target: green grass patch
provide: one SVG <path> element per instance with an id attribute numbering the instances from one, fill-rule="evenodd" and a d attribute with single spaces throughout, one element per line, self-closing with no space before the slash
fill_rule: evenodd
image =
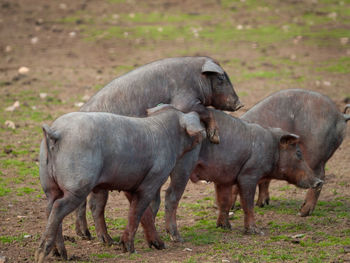
<path id="1" fill-rule="evenodd" d="M 125 229 L 127 223 L 127 219 L 123 218 L 119 218 L 113 219 L 106 217 L 106 222 L 109 228 L 114 229 Z"/>
<path id="2" fill-rule="evenodd" d="M 0 182 L 0 197 L 5 196 L 10 193 L 11 193 L 12 189 L 11 191 L 11 188 L 8 188 L 6 183 L 5 183 L 1 181 Z"/>
<path id="3" fill-rule="evenodd" d="M 91 254 L 92 257 L 95 257 L 101 259 L 113 258 L 117 256 L 116 255 L 105 252 L 104 253 L 96 254 Z"/>
<path id="4" fill-rule="evenodd" d="M 181 229 L 181 232 L 184 238 L 195 245 L 199 245 L 212 244 L 218 242 L 222 236 L 223 232 L 228 232 L 226 231 L 216 227 L 216 220 L 209 220 L 203 219 L 197 221 L 194 226 L 186 226 Z"/>
<path id="5" fill-rule="evenodd" d="M 15 169 L 15 170 L 20 178 L 24 178 L 28 176 L 30 176 L 33 178 L 38 178 L 39 176 L 39 167 L 33 162 L 28 163 L 28 162 L 23 161 L 15 159 L 7 159 L 3 160 L 0 160 L 0 164 L 2 168 L 7 169 Z"/>
<path id="6" fill-rule="evenodd" d="M 144 24 L 157 24 L 162 25 L 160 24 L 181 23 L 188 22 L 192 23 L 195 21 L 208 21 L 212 20 L 212 16 L 210 15 L 206 15 L 195 13 L 181 13 L 175 14 L 167 13 L 154 12 L 150 13 L 141 13 L 123 14 L 120 16 L 122 21 L 127 21 L 135 23 Z"/>
<path id="7" fill-rule="evenodd" d="M 16 191 L 18 196 L 21 196 L 25 194 L 30 194 L 36 191 L 37 190 L 29 187 L 20 187 L 22 188 L 17 188 Z"/>
<path id="8" fill-rule="evenodd" d="M 24 233 L 18 236 L 0 236 L 0 243 L 5 244 L 11 244 L 17 242 L 19 242 L 23 240 L 25 235 L 26 235 L 28 234 Z"/>
<path id="9" fill-rule="evenodd" d="M 350 57 L 342 57 L 336 61 L 328 61 L 323 64 L 325 65 L 318 68 L 317 69 L 318 71 L 322 71 L 334 73 L 349 74 L 350 72 Z"/>

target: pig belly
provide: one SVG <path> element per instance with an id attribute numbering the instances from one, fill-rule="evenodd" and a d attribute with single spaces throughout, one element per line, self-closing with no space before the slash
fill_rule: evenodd
<path id="1" fill-rule="evenodd" d="M 136 190 L 143 180 L 147 174 L 150 169 L 150 167 L 141 164 L 136 162 L 132 162 L 127 164 L 117 164 L 107 168 L 103 169 L 103 170 L 96 186 L 96 188 L 101 189 L 114 190 L 125 191 L 129 191 Z"/>
<path id="2" fill-rule="evenodd" d="M 209 182 L 213 182 L 217 184 L 235 184 L 236 182 L 238 171 L 237 167 L 233 166 L 222 166 L 218 164 L 212 165 L 198 164 L 192 173 L 190 178 L 192 182 L 196 182 L 200 180 L 204 180 Z"/>

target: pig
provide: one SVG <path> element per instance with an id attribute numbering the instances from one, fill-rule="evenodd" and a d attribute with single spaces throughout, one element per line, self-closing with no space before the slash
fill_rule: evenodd
<path id="1" fill-rule="evenodd" d="M 217 143 L 219 142 L 219 133 L 214 119 L 205 106 L 212 106 L 218 109 L 232 111 L 236 110 L 243 106 L 239 100 L 227 74 L 217 62 L 208 57 L 179 57 L 177 58 L 169 58 L 157 61 L 151 63 L 140 67 L 126 74 L 115 79 L 94 95 L 81 109 L 81 111 L 88 112 L 108 112 L 121 115 L 142 117 L 146 116 L 146 109 L 156 106 L 161 103 L 171 103 L 176 108 L 184 112 L 195 111 L 199 114 L 201 119 L 206 125 L 207 129 L 207 133 L 211 141 Z M 90 203 L 95 221 L 96 225 L 96 232 L 99 240 L 110 245 L 113 241 L 107 232 L 104 217 L 104 212 L 101 208 L 103 203 L 107 202 L 108 192 L 100 191 L 98 195 L 94 193 L 91 194 Z M 84 238 L 90 239 L 91 235 L 87 227 L 86 214 L 86 201 L 76 210 L 76 233 Z"/>
<path id="2" fill-rule="evenodd" d="M 305 160 L 317 176 L 323 181 L 325 177 L 325 167 L 326 163 L 341 144 L 346 134 L 346 122 L 350 119 L 350 115 L 345 114 L 350 105 L 347 105 L 343 115 L 337 108 L 333 101 L 328 97 L 317 92 L 299 89 L 287 89 L 275 93 L 271 95 L 257 104 L 244 114 L 241 119 L 249 122 L 258 124 L 265 127 L 277 127 L 296 134 L 300 136 L 299 144 Z M 315 207 L 322 188 L 309 189 L 300 211 L 300 216 L 307 216 L 311 214 Z M 262 207 L 269 204 L 269 195 L 268 188 L 271 180 L 265 180 L 259 184 L 259 193 L 257 203 L 258 206 Z M 233 203 L 236 199 L 238 190 L 235 186 L 233 192 Z"/>
<path id="3" fill-rule="evenodd" d="M 173 241 L 183 241 L 176 226 L 176 210 L 180 199 L 185 187 L 184 179 L 190 177 L 191 181 L 204 180 L 214 182 L 219 212 L 216 226 L 230 229 L 229 212 L 231 207 L 232 189 L 233 184 L 238 184 L 244 212 L 244 224 L 246 233 L 258 234 L 262 232 L 256 227 L 253 210 L 255 190 L 259 181 L 272 178 L 286 181 L 302 188 L 318 188 L 322 185 L 323 181 L 317 178 L 305 161 L 298 145 L 299 136 L 284 131 L 278 128 L 265 128 L 257 124 L 249 123 L 217 110 L 210 109 L 219 127 L 221 140 L 221 144 L 211 144 L 207 139 L 202 142 L 198 156 L 193 155 L 186 159 L 182 158 L 176 165 L 172 174 L 171 181 L 165 197 L 165 213 L 166 229 Z"/>
<path id="4" fill-rule="evenodd" d="M 196 146 L 206 136 L 205 129 L 201 124 L 198 114 L 194 112 L 183 113 L 169 105 L 162 105 L 150 110 L 151 117 L 145 118 L 135 118 L 106 113 L 90 113 L 76 112 L 63 115 L 54 122 L 51 127 L 43 125 L 44 139 L 41 144 L 40 155 L 40 181 L 48 200 L 47 212 L 48 222 L 39 247 L 35 254 L 35 262 L 42 262 L 52 249 L 57 239 L 57 249 L 66 261 L 67 253 L 63 243 L 62 232 L 62 219 L 80 205 L 86 198 L 90 192 L 98 192 L 102 190 L 117 190 L 127 192 L 131 202 L 127 226 L 121 238 L 121 242 L 124 251 L 134 252 L 134 236 L 141 218 L 149 204 L 176 164 L 176 160 Z M 164 248 L 164 243 L 160 243 L 160 248 Z"/>

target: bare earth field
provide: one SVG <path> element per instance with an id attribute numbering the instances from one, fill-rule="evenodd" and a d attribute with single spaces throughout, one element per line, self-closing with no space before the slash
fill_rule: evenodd
<path id="1" fill-rule="evenodd" d="M 346 103 L 350 103 L 350 0 L 337 1 L 327 0 L 243 0 L 239 1 L 221 0 L 168 0 L 160 1 L 112 0 L 100 1 L 94 0 L 56 1 L 34 0 L 0 0 L 0 256 L 6 257 L 7 262 L 32 262 L 40 237 L 46 226 L 46 200 L 39 182 L 38 163 L 39 144 L 42 138 L 41 125 L 52 121 L 62 114 L 77 110 L 89 97 L 114 78 L 143 64 L 165 57 L 206 55 L 217 59 L 229 75 L 245 107 L 233 115 L 239 116 L 260 100 L 275 91 L 290 88 L 300 88 L 314 90 L 328 95 L 342 111 Z M 178 224 L 185 243 L 173 243 L 164 230 L 164 211 L 163 206 L 157 216 L 157 227 L 168 248 L 162 251 L 148 248 L 140 226 L 135 241 L 136 254 L 123 254 L 118 246 L 107 247 L 100 244 L 96 238 L 90 241 L 77 238 L 74 228 L 74 218 L 71 214 L 64 221 L 64 234 L 68 237 L 65 243 L 71 262 L 308 262 L 350 262 L 350 127 L 344 142 L 327 164 L 326 181 L 318 204 L 312 216 L 301 219 L 297 214 L 306 192 L 284 182 L 273 181 L 271 191 L 272 199 L 269 206 L 255 210 L 258 225 L 265 232 L 264 236 L 244 235 L 242 210 L 235 211 L 231 219 L 233 231 L 224 231 L 216 228 L 216 209 L 213 185 L 205 182 L 189 183 L 178 210 Z M 125 227 L 128 203 L 122 193 L 113 192 L 107 205 L 106 216 L 110 234 L 117 240 Z M 90 211 L 88 216 L 91 232 L 95 235 Z M 49 255 L 47 262 L 57 262 L 61 260 Z M 30 70 L 24 74 L 19 73 L 19 67 L 26 67 Z M 292 238 L 297 234 L 304 234 L 298 239 Z"/>

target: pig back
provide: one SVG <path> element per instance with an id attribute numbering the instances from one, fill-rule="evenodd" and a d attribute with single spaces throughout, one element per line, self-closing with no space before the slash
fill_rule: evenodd
<path id="1" fill-rule="evenodd" d="M 202 142 L 198 163 L 191 177 L 192 181 L 201 180 L 213 181 L 217 183 L 232 183 L 235 179 L 241 168 L 249 157 L 251 156 L 252 144 L 252 126 L 256 126 L 253 124 L 249 124 L 237 118 L 235 118 L 221 111 L 210 109 L 214 116 L 220 131 L 220 144 L 213 144 L 206 140 Z"/>
<path id="2" fill-rule="evenodd" d="M 153 62 L 140 67 L 130 72 L 115 79 L 95 94 L 81 109 L 81 111 L 90 111 L 108 112 L 128 116 L 146 116 L 146 110 L 162 103 L 166 104 L 171 103 L 172 98 L 179 94 L 183 94 L 186 98 L 196 93 L 194 90 L 200 87 L 197 84 L 201 75 L 201 65 L 209 58 L 201 57 L 187 57 L 183 58 L 173 58 L 165 59 Z"/>
<path id="3" fill-rule="evenodd" d="M 332 155 L 341 143 L 344 137 L 346 124 L 342 115 L 339 111 L 336 106 L 328 97 L 316 92 L 299 89 L 290 89 L 277 92 L 271 95 L 254 106 L 241 117 L 242 120 L 259 124 L 265 127 L 277 127 L 300 136 L 300 146 L 309 165 L 313 169 L 321 163 L 326 162 Z"/>

